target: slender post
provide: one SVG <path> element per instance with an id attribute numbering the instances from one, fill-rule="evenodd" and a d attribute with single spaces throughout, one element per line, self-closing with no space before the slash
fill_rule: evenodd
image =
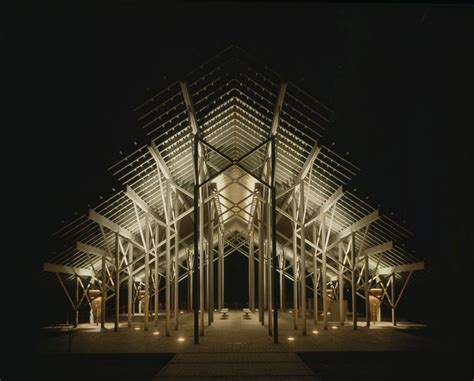
<path id="1" fill-rule="evenodd" d="M 170 292 L 171 270 L 171 256 L 170 252 L 171 246 L 170 239 L 170 221 L 166 225 L 166 259 L 165 270 L 166 274 L 165 285 L 165 304 L 166 311 L 165 313 L 166 317 L 165 328 L 165 332 L 166 336 L 170 336 L 170 317 L 171 313 L 170 308 L 171 296 Z M 171 213 L 170 196 L 170 184 L 168 180 L 166 183 L 165 206 L 168 217 Z"/>
<path id="2" fill-rule="evenodd" d="M 105 312 L 106 306 L 107 289 L 106 280 L 106 261 L 105 256 L 102 256 L 102 260 L 101 279 L 101 311 L 101 330 L 105 330 L 105 318 L 106 310 Z"/>
<path id="3" fill-rule="evenodd" d="M 352 231 L 351 245 L 351 249 L 352 271 L 351 275 L 352 301 L 352 313 L 353 329 L 357 331 L 357 321 L 356 288 L 356 266 L 357 268 L 356 255 L 355 245 L 356 233 Z"/>
<path id="4" fill-rule="evenodd" d="M 274 211 L 270 208 L 271 194 L 267 190 L 267 215 L 266 213 L 267 221 L 267 280 L 267 295 L 268 317 L 268 334 L 271 336 L 273 333 L 272 309 L 273 309 L 273 278 L 272 264 L 273 256 L 273 249 L 271 237 L 272 235 L 272 224 L 271 213 Z"/>
<path id="5" fill-rule="evenodd" d="M 193 258 L 193 300 L 194 335 L 194 344 L 199 344 L 199 293 L 200 295 L 197 271 L 198 267 L 199 237 L 199 214 L 198 210 L 199 204 L 199 189 L 198 160 L 198 137 L 195 133 L 194 138 L 193 160 L 194 164 L 194 197 L 193 202 L 194 206 L 193 215 L 194 213 L 193 240 L 194 249 Z"/>
<path id="6" fill-rule="evenodd" d="M 306 306 L 306 277 L 305 254 L 305 237 L 304 214 L 304 181 L 302 178 L 300 181 L 300 199 L 299 212 L 300 222 L 301 230 L 300 228 L 301 244 L 300 246 L 301 250 L 300 256 L 301 272 L 301 301 L 302 323 L 302 335 L 307 335 Z"/>
<path id="7" fill-rule="evenodd" d="M 340 325 L 343 326 L 345 321 L 344 316 L 344 290 L 343 269 L 344 269 L 342 264 L 343 260 L 343 250 L 341 241 L 338 245 L 338 256 L 339 266 L 338 264 L 339 269 L 338 273 L 339 303 L 339 307 Z"/>
<path id="8" fill-rule="evenodd" d="M 150 236 L 149 231 L 149 216 L 147 212 L 145 215 L 145 286 L 144 309 L 144 330 L 148 332 L 149 310 L 149 289 L 150 291 L 149 280 L 150 276 L 149 271 L 150 270 L 149 261 Z"/>
<path id="9" fill-rule="evenodd" d="M 193 308 L 193 278 L 191 253 L 188 251 L 188 277 L 187 281 L 188 289 L 187 312 L 191 312 Z"/>
<path id="10" fill-rule="evenodd" d="M 264 324 L 264 253 L 265 249 L 264 247 L 263 224 L 263 202 L 259 202 L 259 228 L 258 232 L 259 236 L 259 263 L 258 267 L 259 275 L 258 277 L 259 281 L 259 291 L 258 289 L 259 297 L 259 320 L 263 326 Z M 263 192 L 261 192 L 262 198 L 263 196 Z"/>
<path id="11" fill-rule="evenodd" d="M 213 246 L 213 232 L 214 228 L 213 219 L 213 205 L 210 200 L 208 211 L 208 273 L 208 325 L 211 325 L 213 321 L 214 303 L 214 275 Z"/>
<path id="12" fill-rule="evenodd" d="M 365 273 L 364 279 L 365 277 L 365 302 L 366 322 L 366 326 L 370 328 L 370 313 L 369 292 L 369 283 L 368 285 L 369 279 L 369 266 L 368 255 L 365 255 L 364 262 L 365 262 L 364 275 Z"/>
<path id="13" fill-rule="evenodd" d="M 154 324 L 156 328 L 158 326 L 159 298 L 159 284 L 160 280 L 159 271 L 159 248 L 156 248 L 155 253 L 155 264 L 154 268 L 155 278 L 154 303 Z M 155 223 L 155 241 L 157 245 L 159 241 L 159 225 Z"/>
<path id="14" fill-rule="evenodd" d="M 392 323 L 395 327 L 397 325 L 396 316 L 395 296 L 395 273 L 392 273 L 391 278 L 392 276 L 391 283 L 391 290 L 392 318 Z"/>
<path id="15" fill-rule="evenodd" d="M 271 221 L 272 225 L 271 230 L 272 246 L 273 279 L 271 292 L 273 297 L 273 331 L 274 343 L 279 343 L 278 317 L 278 308 L 277 304 L 278 286 L 277 279 L 278 275 L 277 266 L 277 252 L 276 229 L 276 181 L 275 176 L 276 162 L 276 158 L 275 137 L 273 137 L 271 141 L 271 182 L 272 186 L 271 191 L 271 207 L 272 215 Z M 283 307 L 280 304 L 280 309 Z"/>
<path id="16" fill-rule="evenodd" d="M 205 313 L 204 296 L 204 243 L 204 220 L 203 189 L 201 188 L 199 189 L 200 197 L 199 218 L 199 269 L 200 291 L 200 335 L 204 337 L 204 317 Z"/>
<path id="17" fill-rule="evenodd" d="M 75 318 L 74 327 L 76 327 L 78 326 L 79 318 L 79 278 L 77 274 L 75 274 Z"/>
<path id="18" fill-rule="evenodd" d="M 317 254 L 317 250 L 315 247 L 314 251 L 313 262 L 313 312 L 314 324 L 318 326 L 318 287 L 319 281 L 318 277 Z M 317 229 L 315 221 L 312 225 L 313 237 L 313 242 L 316 246 L 318 242 L 317 239 Z"/>
<path id="19" fill-rule="evenodd" d="M 292 222 L 293 230 L 293 315 L 294 329 L 297 330 L 298 306 L 298 285 L 297 252 L 297 224 L 294 222 Z M 293 200 L 292 204 L 293 208 L 293 217 L 296 222 L 296 193 L 294 190 L 293 195 Z"/>
<path id="20" fill-rule="evenodd" d="M 115 310 L 114 327 L 114 331 L 118 332 L 119 320 L 120 295 L 120 260 L 119 253 L 120 255 L 119 239 L 119 235 L 117 231 L 115 234 Z"/>
<path id="21" fill-rule="evenodd" d="M 133 246 L 131 242 L 129 242 L 127 247 L 128 257 L 128 282 L 127 289 L 128 293 L 127 308 L 127 322 L 128 328 L 132 326 L 133 301 L 133 264 L 132 266 L 133 260 Z"/>
<path id="22" fill-rule="evenodd" d="M 326 238 L 326 216 L 324 212 L 322 216 L 321 227 L 321 238 L 323 248 L 322 257 L 322 268 L 321 279 L 322 277 L 321 286 L 321 295 L 323 303 L 323 322 L 324 330 L 328 330 L 328 314 L 327 291 L 327 261 L 326 244 L 325 246 Z"/>
<path id="23" fill-rule="evenodd" d="M 223 243 L 222 232 L 220 228 L 218 230 L 218 310 L 220 311 L 223 307 L 223 297 L 222 288 L 223 280 L 222 278 L 223 274 L 222 270 L 223 258 Z"/>
<path id="24" fill-rule="evenodd" d="M 179 306 L 179 245 L 180 241 L 179 230 L 179 222 L 176 222 L 175 227 L 175 253 L 174 257 L 175 261 L 174 288 L 174 312 L 175 326 L 175 330 L 178 330 L 179 322 L 179 310 L 178 312 Z M 177 195 L 175 200 L 175 215 L 178 216 Z"/>
<path id="25" fill-rule="evenodd" d="M 254 255 L 254 230 L 252 225 L 250 229 L 249 240 L 249 260 L 248 264 L 249 282 L 249 309 L 253 312 L 255 312 L 255 279 L 254 260 L 255 262 Z"/>
<path id="26" fill-rule="evenodd" d="M 285 258 L 285 254 L 284 249 L 281 249 L 280 254 L 280 311 L 285 311 L 285 307 L 286 303 L 285 298 L 285 278 L 284 274 L 286 263 Z"/>

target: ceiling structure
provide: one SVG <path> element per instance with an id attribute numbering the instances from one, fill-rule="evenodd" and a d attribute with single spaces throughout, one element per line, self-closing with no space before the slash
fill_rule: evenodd
<path id="1" fill-rule="evenodd" d="M 159 271 L 165 277 L 165 243 L 153 235 L 153 225 L 164 230 L 169 223 L 172 237 L 179 230 L 178 264 L 183 270 L 179 280 L 187 278 L 188 259 L 193 250 L 193 193 L 194 183 L 193 135 L 197 130 L 200 136 L 199 151 L 203 181 L 210 178 L 206 201 L 212 199 L 216 209 L 211 246 L 218 245 L 218 232 L 222 233 L 225 255 L 238 252 L 248 256 L 250 239 L 258 251 L 259 241 L 255 228 L 260 222 L 255 208 L 262 200 L 263 183 L 267 177 L 270 139 L 276 135 L 276 159 L 275 174 L 277 225 L 277 255 L 285 259 L 285 269 L 292 268 L 294 247 L 300 247 L 301 220 L 305 227 L 305 268 L 309 277 L 314 270 L 314 258 L 321 263 L 322 249 L 325 244 L 328 282 L 337 280 L 339 268 L 338 256 L 339 242 L 347 252 L 353 237 L 355 250 L 362 259 L 367 255 L 371 280 L 392 273 L 396 280 L 405 284 L 414 271 L 423 268 L 423 264 L 401 245 L 412 233 L 345 188 L 360 170 L 332 147 L 320 143 L 331 119 L 333 111 L 291 82 L 284 83 L 279 75 L 238 48 L 230 47 L 178 81 L 159 92 L 134 109 L 148 142 L 129 153 L 109 168 L 110 173 L 123 187 L 82 216 L 63 227 L 55 235 L 72 245 L 49 259 L 44 269 L 50 272 L 63 272 L 72 280 L 75 274 L 96 277 L 101 271 L 103 256 L 112 257 L 117 233 L 123 239 L 133 244 L 133 280 L 144 283 L 145 259 L 143 255 L 146 231 L 150 229 L 152 250 L 158 253 Z M 327 235 L 321 236 L 321 229 L 323 217 Z M 168 185 L 171 208 L 166 208 Z M 298 242 L 294 245 L 293 236 L 295 229 Z M 285 277 L 292 279 L 290 272 L 286 270 Z M 122 247 L 124 262 L 126 249 Z"/>

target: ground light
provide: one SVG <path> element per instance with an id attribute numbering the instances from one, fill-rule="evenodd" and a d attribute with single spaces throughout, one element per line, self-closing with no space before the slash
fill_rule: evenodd
<path id="1" fill-rule="evenodd" d="M 140 330 L 140 328 L 139 327 L 135 327 L 134 330 Z"/>
<path id="2" fill-rule="evenodd" d="M 180 337 L 176 340 L 178 340 L 178 342 L 184 342 L 185 341 L 184 337 Z"/>
<path id="3" fill-rule="evenodd" d="M 159 332 L 158 331 L 154 331 L 153 334 L 154 335 L 159 335 Z"/>
<path id="4" fill-rule="evenodd" d="M 296 339 L 293 337 L 288 337 L 288 341 L 293 341 Z"/>
<path id="5" fill-rule="evenodd" d="M 333 329 L 337 329 L 339 327 L 335 326 L 330 327 Z"/>
<path id="6" fill-rule="evenodd" d="M 312 331 L 313 334 L 317 334 L 320 333 L 316 330 Z"/>
<path id="7" fill-rule="evenodd" d="M 180 314 L 184 314 L 184 311 L 180 311 Z"/>

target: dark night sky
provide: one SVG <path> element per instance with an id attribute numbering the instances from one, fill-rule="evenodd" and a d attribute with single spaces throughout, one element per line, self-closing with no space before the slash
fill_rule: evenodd
<path id="1" fill-rule="evenodd" d="M 350 151 L 349 158 L 362 170 L 350 187 L 374 205 L 380 204 L 382 213 L 394 212 L 394 217 L 417 233 L 412 247 L 432 264 L 434 281 L 430 285 L 445 299 L 448 295 L 445 285 L 452 283 L 442 275 L 459 279 L 472 273 L 472 250 L 464 252 L 464 245 L 472 240 L 462 222 L 456 222 L 458 202 L 468 197 L 469 188 L 459 166 L 471 160 L 471 152 L 461 132 L 469 125 L 460 113 L 472 105 L 472 86 L 468 86 L 472 59 L 473 7 L 420 4 L 416 6 L 403 5 L 325 6 L 302 2 L 292 5 L 280 2 L 251 4 L 181 3 L 173 7 L 146 9 L 129 0 L 104 9 L 63 5 L 59 8 L 46 5 L 24 17 L 25 28 L 18 32 L 25 45 L 17 44 L 15 48 L 27 56 L 18 66 L 27 70 L 33 62 L 34 87 L 21 89 L 24 104 L 40 105 L 33 124 L 26 130 L 40 166 L 31 176 L 31 183 L 40 185 L 44 194 L 40 205 L 45 239 L 59 226 L 98 202 L 98 195 L 109 196 L 113 184 L 106 168 L 117 159 L 119 150 L 130 151 L 140 131 L 131 109 L 151 94 L 178 79 L 232 43 L 240 46 L 333 108 L 336 116 L 326 136 L 340 154 Z M 34 253 L 39 263 L 48 254 Z M 462 88 L 470 90 L 471 98 L 464 98 Z"/>

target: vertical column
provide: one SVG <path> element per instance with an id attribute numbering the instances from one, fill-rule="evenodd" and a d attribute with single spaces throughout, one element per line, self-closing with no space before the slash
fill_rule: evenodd
<path id="1" fill-rule="evenodd" d="M 267 230 L 267 251 L 266 249 L 267 257 L 267 295 L 268 317 L 268 334 L 271 335 L 273 334 L 273 325 L 272 312 L 273 307 L 272 280 L 273 276 L 272 269 L 273 251 L 271 235 L 272 237 L 272 226 L 271 215 L 272 209 L 270 206 L 271 196 L 270 192 L 267 188 L 267 198 L 266 196 L 267 204 L 266 210 Z"/>
<path id="2" fill-rule="evenodd" d="M 286 264 L 285 255 L 284 249 L 281 249 L 280 262 L 280 311 L 285 311 L 285 307 L 286 303 L 285 298 L 285 277 L 284 273 Z"/>
<path id="3" fill-rule="evenodd" d="M 297 283 L 298 285 L 297 252 L 297 231 L 296 233 L 297 228 L 296 219 L 297 215 L 296 210 L 296 193 L 294 190 L 293 195 L 293 200 L 292 204 L 293 208 L 293 217 L 294 221 L 292 222 L 293 230 L 293 313 L 294 329 L 297 330 L 298 306 L 298 288 Z"/>
<path id="4" fill-rule="evenodd" d="M 199 205 L 199 187 L 198 156 L 198 139 L 197 135 L 194 135 L 194 147 L 193 151 L 194 173 L 194 185 L 193 212 L 194 216 L 193 237 L 193 245 L 194 249 L 193 258 L 193 301 L 194 337 L 194 344 L 199 344 L 199 311 L 198 313 L 199 305 L 198 297 L 199 295 L 199 286 L 197 274 L 198 264 L 199 238 L 199 230 L 198 221 L 199 215 L 198 211 Z"/>
<path id="5" fill-rule="evenodd" d="M 132 326 L 133 301 L 133 264 L 132 266 L 133 260 L 133 246 L 131 242 L 129 242 L 127 247 L 128 257 L 128 282 L 127 289 L 128 293 L 127 316 L 127 320 L 128 328 Z"/>
<path id="6" fill-rule="evenodd" d="M 149 310 L 149 289 L 150 291 L 149 282 L 150 275 L 149 272 L 150 268 L 149 263 L 149 253 L 150 243 L 149 220 L 149 216 L 147 212 L 145 215 L 145 285 L 144 308 L 144 330 L 146 331 L 148 330 Z"/>
<path id="7" fill-rule="evenodd" d="M 218 309 L 219 311 L 224 307 L 223 300 L 222 286 L 223 282 L 222 276 L 223 276 L 222 270 L 223 258 L 223 243 L 222 232 L 220 228 L 218 230 Z"/>
<path id="8" fill-rule="evenodd" d="M 338 291 L 339 297 L 339 307 L 340 325 L 343 326 L 345 321 L 344 316 L 344 294 L 343 287 L 344 289 L 343 270 L 343 249 L 342 244 L 343 243 L 339 242 L 338 247 L 338 260 L 339 264 L 338 265 L 338 283 L 339 293 Z"/>
<path id="9" fill-rule="evenodd" d="M 193 281 L 192 262 L 191 253 L 188 249 L 187 255 L 188 265 L 188 276 L 187 283 L 188 287 L 187 304 L 187 309 L 189 313 L 192 309 L 193 303 Z"/>
<path id="10" fill-rule="evenodd" d="M 249 261 L 248 265 L 249 279 L 249 309 L 253 312 L 255 312 L 255 281 L 254 258 L 254 237 L 253 220 L 252 225 L 250 229 L 249 240 Z"/>
<path id="11" fill-rule="evenodd" d="M 301 301 L 302 323 L 302 334 L 305 335 L 307 334 L 306 309 L 306 277 L 305 254 L 305 237 L 304 214 L 304 180 L 300 179 L 300 199 L 299 212 L 300 222 L 301 250 L 300 256 L 301 272 Z"/>
<path id="12" fill-rule="evenodd" d="M 171 273 L 171 256 L 170 249 L 171 251 L 170 232 L 170 221 L 167 221 L 166 228 L 166 250 L 165 277 L 166 275 L 165 284 L 165 317 L 166 315 L 165 330 L 166 336 L 170 336 L 170 305 L 171 299 L 170 289 Z M 165 207 L 167 211 L 167 215 L 170 216 L 171 212 L 170 197 L 170 184 L 168 179 L 166 182 Z"/>
<path id="13" fill-rule="evenodd" d="M 203 203 L 204 199 L 203 194 L 203 190 L 201 187 L 199 190 L 200 196 L 199 219 L 199 269 L 200 291 L 200 335 L 203 336 L 204 334 L 204 313 L 205 315 L 204 306 L 204 259 L 204 207 Z"/>
<path id="14" fill-rule="evenodd" d="M 326 239 L 326 216 L 323 212 L 322 217 L 321 226 L 321 240 L 323 249 L 322 253 L 321 288 L 321 295 L 323 303 L 323 325 L 325 330 L 329 329 L 328 328 L 328 314 L 327 291 L 327 262 L 326 243 L 325 245 Z"/>
<path id="15" fill-rule="evenodd" d="M 79 318 L 79 278 L 77 274 L 75 274 L 75 316 L 74 327 L 76 327 L 78 326 Z"/>
<path id="16" fill-rule="evenodd" d="M 154 269 L 155 279 L 154 302 L 154 324 L 156 328 L 158 325 L 158 321 L 159 293 L 159 285 L 160 281 L 159 268 L 159 248 L 157 247 L 155 251 L 155 264 Z M 155 243 L 158 247 L 159 241 L 159 226 L 156 222 L 155 225 Z"/>
<path id="17" fill-rule="evenodd" d="M 317 325 L 318 323 L 318 287 L 319 281 L 318 277 L 317 254 L 317 250 L 315 247 L 314 251 L 313 264 L 313 312 L 314 324 Z M 312 225 L 313 239 L 313 243 L 317 246 L 318 242 L 317 237 L 317 229 L 315 221 Z"/>
<path id="18" fill-rule="evenodd" d="M 391 292 L 392 318 L 392 323 L 395 327 L 397 325 L 396 316 L 395 297 L 395 273 L 392 273 L 391 276 Z"/>
<path id="19" fill-rule="evenodd" d="M 277 257 L 276 252 L 277 252 L 276 229 L 276 181 L 275 177 L 276 161 L 275 136 L 271 141 L 271 170 L 272 168 L 271 177 L 272 183 L 271 194 L 271 229 L 272 253 L 271 257 L 273 265 L 273 275 L 272 288 L 271 292 L 273 297 L 273 331 L 274 343 L 278 343 L 279 339 L 278 320 L 277 295 L 278 293 L 277 286 Z M 280 304 L 280 309 L 283 307 Z"/>
<path id="20" fill-rule="evenodd" d="M 352 231 L 351 240 L 351 259 L 352 263 L 351 265 L 352 269 L 351 278 L 352 300 L 352 315 L 353 329 L 357 331 L 357 314 L 356 291 L 356 270 L 357 266 L 356 259 L 356 252 L 355 247 L 356 233 Z"/>
<path id="21" fill-rule="evenodd" d="M 258 212 L 259 210 L 259 227 L 258 231 L 259 237 L 259 261 L 258 268 L 259 274 L 258 278 L 259 282 L 259 287 L 258 291 L 259 297 L 259 320 L 263 326 L 264 324 L 264 253 L 265 249 L 264 247 L 263 224 L 263 202 L 260 202 Z M 260 193 L 263 199 L 263 192 Z"/>
<path id="22" fill-rule="evenodd" d="M 366 326 L 370 328 L 370 311 L 369 290 L 369 266 L 368 255 L 365 255 L 364 262 L 365 262 L 364 267 L 365 265 L 364 271 L 365 277 L 364 275 L 365 280 L 364 284 L 365 288 L 365 302 L 366 322 Z"/>
<path id="23" fill-rule="evenodd" d="M 101 279 L 101 290 L 102 288 L 101 297 L 101 329 L 105 329 L 106 300 L 107 294 L 106 273 L 106 261 L 105 256 L 102 256 L 102 260 Z"/>
<path id="24" fill-rule="evenodd" d="M 209 206 L 208 210 L 209 214 L 208 223 L 208 326 L 213 322 L 214 302 L 214 276 L 213 245 L 213 232 L 214 228 L 213 219 L 213 213 L 214 211 L 212 201 L 209 201 Z"/>
<path id="25" fill-rule="evenodd" d="M 120 252 L 119 241 L 120 237 L 117 231 L 115 234 L 115 310 L 114 327 L 114 331 L 118 332 L 119 320 L 120 295 Z"/>
<path id="26" fill-rule="evenodd" d="M 180 238 L 179 231 L 180 223 L 176 221 L 175 226 L 175 253 L 174 257 L 175 261 L 174 288 L 174 312 L 175 326 L 175 330 L 178 330 L 179 322 L 179 263 L 179 250 Z M 177 217 L 179 214 L 177 200 L 178 198 L 175 192 L 175 216 Z"/>

